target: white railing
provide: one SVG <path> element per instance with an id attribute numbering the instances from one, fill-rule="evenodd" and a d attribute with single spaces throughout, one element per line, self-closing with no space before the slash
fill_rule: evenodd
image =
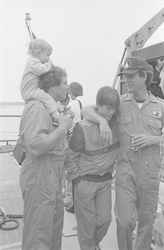
<path id="1" fill-rule="evenodd" d="M 9 146 L 9 142 L 15 142 L 18 140 L 16 139 L 5 139 L 1 140 L 0 138 L 0 142 L 5 142 L 7 146 L 8 144 Z M 0 115 L 0 118 L 4 117 L 8 117 L 13 118 L 11 117 L 16 117 L 20 118 L 22 116 L 20 115 Z"/>

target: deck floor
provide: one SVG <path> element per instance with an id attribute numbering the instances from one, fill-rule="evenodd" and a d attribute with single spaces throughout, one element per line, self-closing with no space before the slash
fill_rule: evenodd
<path id="1" fill-rule="evenodd" d="M 1 154 L 0 155 L 0 203 L 4 208 L 6 212 L 6 214 L 14 214 L 19 215 L 23 214 L 23 202 L 21 193 L 19 185 L 19 171 L 20 171 L 19 167 L 15 162 L 9 153 L 3 153 Z M 22 234 L 23 220 L 21 219 L 15 219 L 19 221 L 19 226 L 17 229 L 8 231 L 0 230 L 0 246 L 5 245 L 21 242 Z M 13 225 L 13 223 L 6 223 L 6 227 L 7 226 Z"/>
<path id="2" fill-rule="evenodd" d="M 19 185 L 19 178 L 20 166 L 16 162 L 10 153 L 0 153 L 0 205 L 4 207 L 6 214 L 13 214 L 19 215 L 23 214 L 23 202 L 21 193 Z M 77 238 L 77 232 L 74 228 L 76 227 L 76 219 L 74 214 L 69 213 L 65 211 L 64 216 L 64 222 L 62 244 L 62 250 L 80 250 Z M 0 230 L 0 250 L 21 250 L 22 231 L 23 225 L 23 219 L 16 219 L 19 223 L 19 227 L 16 229 L 8 231 Z M 116 231 L 116 226 L 114 213 L 112 208 L 112 213 L 113 219 L 106 235 L 101 243 L 102 250 L 118 250 Z M 164 183 L 161 183 L 159 195 L 164 195 Z M 112 191 L 112 200 L 113 206 L 115 199 L 115 191 Z M 6 226 L 14 225 L 11 223 L 6 223 Z"/>
<path id="3" fill-rule="evenodd" d="M 0 153 L 0 203 L 4 208 L 7 214 L 23 214 L 23 202 L 21 193 L 19 185 L 19 176 L 20 166 L 16 163 L 14 159 L 10 153 Z M 64 218 L 63 238 L 62 243 L 62 250 L 80 250 L 77 238 L 77 233 L 74 229 L 76 222 L 75 215 L 65 211 Z M 19 221 L 19 227 L 16 229 L 8 231 L 0 230 L 0 250 L 20 250 L 21 248 L 22 231 L 23 225 L 23 219 L 15 219 Z M 116 234 L 116 225 L 113 213 L 113 220 L 109 228 L 108 232 L 106 236 L 103 240 L 101 244 L 103 250 L 118 250 Z M 113 190 L 113 205 L 114 203 L 114 192 Z M 10 226 L 9 223 L 5 224 Z"/>

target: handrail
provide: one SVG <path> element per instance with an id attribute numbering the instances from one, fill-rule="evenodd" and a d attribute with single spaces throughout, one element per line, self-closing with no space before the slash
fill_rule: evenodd
<path id="1" fill-rule="evenodd" d="M 4 140 L 0 140 L 0 142 L 6 142 L 6 145 L 9 145 L 9 142 L 15 142 L 18 140 L 14 139 L 16 140 L 12 139 L 8 139 Z M 20 118 L 22 116 L 20 115 L 0 115 L 0 117 L 16 117 Z"/>
<path id="2" fill-rule="evenodd" d="M 6 146 L 9 145 L 9 142 L 17 142 L 16 138 L 15 140 L 5 139 L 7 140 L 0 140 L 0 142 L 6 142 Z"/>
<path id="3" fill-rule="evenodd" d="M 0 115 L 0 117 L 21 117 L 21 115 Z"/>

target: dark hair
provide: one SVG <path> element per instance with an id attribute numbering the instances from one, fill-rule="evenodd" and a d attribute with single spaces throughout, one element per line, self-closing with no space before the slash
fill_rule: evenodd
<path id="1" fill-rule="evenodd" d="M 153 68 L 150 64 L 149 66 L 149 71 L 141 70 L 139 71 L 139 75 L 140 77 L 144 77 L 144 76 L 146 72 L 147 76 L 145 83 L 147 88 L 149 87 L 153 79 L 154 75 L 153 70 Z"/>
<path id="2" fill-rule="evenodd" d="M 83 89 L 82 85 L 77 82 L 73 82 L 69 85 L 70 91 L 72 94 L 73 95 L 76 97 L 84 95 L 83 94 Z"/>
<path id="3" fill-rule="evenodd" d="M 63 77 L 67 77 L 67 74 L 65 70 L 59 67 L 56 67 L 56 66 L 51 69 L 53 70 L 51 70 L 40 77 L 39 87 L 45 91 L 45 93 L 46 91 L 47 93 L 50 88 L 51 87 L 56 86 L 60 86 L 61 82 Z"/>
<path id="4" fill-rule="evenodd" d="M 113 108 L 117 108 L 119 106 L 120 102 L 120 98 L 117 90 L 116 89 L 109 86 L 105 86 L 101 88 L 100 88 L 98 92 L 97 93 L 96 99 L 96 103 L 101 106 L 105 105 L 110 106 Z"/>

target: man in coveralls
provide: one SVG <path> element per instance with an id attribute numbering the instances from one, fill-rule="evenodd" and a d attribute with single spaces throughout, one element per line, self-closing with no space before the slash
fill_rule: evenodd
<path id="1" fill-rule="evenodd" d="M 68 146 L 66 136 L 66 132 L 72 125 L 72 119 L 70 118 L 70 114 L 60 115 L 59 126 L 52 124 L 52 118 L 45 107 L 42 102 L 35 100 L 31 100 L 26 103 L 22 116 L 20 128 L 20 136 L 21 144 L 25 150 L 27 155 L 25 160 L 22 165 L 20 175 L 20 185 L 24 201 L 24 224 L 22 242 L 22 250 L 61 250 L 61 244 L 63 223 L 64 211 L 62 196 L 62 176 L 64 160 L 68 150 Z M 57 102 L 65 99 L 68 91 L 67 79 L 67 75 L 65 71 L 59 67 L 55 67 L 51 71 L 42 76 L 40 83 L 40 87 L 48 93 Z"/>
<path id="2" fill-rule="evenodd" d="M 150 250 L 152 237 L 152 229 L 158 201 L 159 177 L 160 165 L 161 165 L 159 145 L 161 136 L 161 131 L 164 124 L 164 102 L 153 96 L 147 89 L 153 77 L 152 69 L 144 59 L 139 57 L 126 58 L 123 71 L 119 74 L 124 76 L 125 81 L 127 85 L 129 94 L 123 96 L 119 109 L 117 120 L 117 126 L 120 145 L 120 150 L 118 155 L 116 171 L 116 178 L 115 182 L 116 186 L 116 195 L 115 212 L 117 219 L 117 230 L 118 246 L 120 250 L 132 250 L 133 246 L 132 241 L 132 234 L 138 220 L 138 223 L 135 250 Z M 92 107 L 84 108 L 82 113 L 85 117 L 91 119 L 100 124 L 101 136 L 108 139 L 111 133 L 110 129 L 106 121 L 96 113 L 96 110 Z"/>

